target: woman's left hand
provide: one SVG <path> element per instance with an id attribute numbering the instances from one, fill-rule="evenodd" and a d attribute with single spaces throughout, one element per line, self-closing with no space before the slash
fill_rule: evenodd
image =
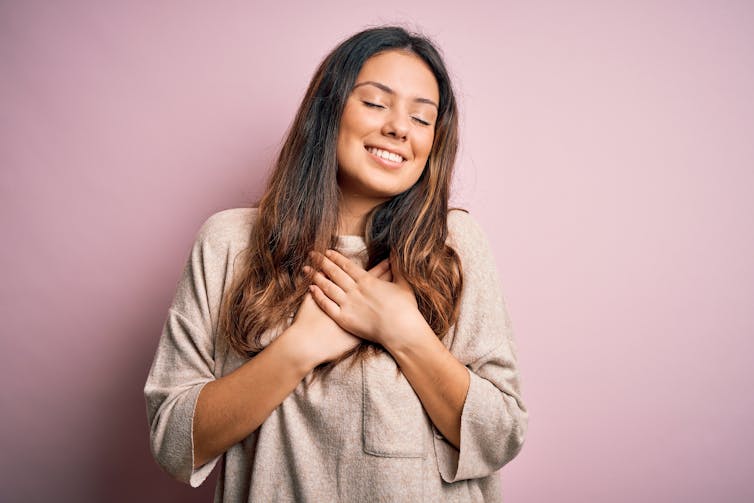
<path id="1" fill-rule="evenodd" d="M 325 256 L 311 252 L 314 263 L 319 264 L 320 270 L 311 275 L 314 283 L 310 288 L 314 299 L 321 309 L 345 330 L 360 337 L 380 344 L 387 348 L 397 341 L 404 340 L 417 332 L 425 321 L 418 309 L 415 295 L 412 288 L 398 270 L 390 270 L 390 265 L 387 259 L 375 267 L 384 268 L 392 273 L 392 281 L 383 274 L 374 275 L 370 274 L 354 262 L 334 250 L 327 250 Z"/>

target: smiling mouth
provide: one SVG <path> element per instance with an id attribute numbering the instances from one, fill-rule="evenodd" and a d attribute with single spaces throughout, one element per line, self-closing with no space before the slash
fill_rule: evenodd
<path id="1" fill-rule="evenodd" d="M 374 147 L 366 147 L 366 150 L 371 154 L 381 160 L 386 161 L 397 164 L 401 164 L 405 159 L 398 154 Z"/>

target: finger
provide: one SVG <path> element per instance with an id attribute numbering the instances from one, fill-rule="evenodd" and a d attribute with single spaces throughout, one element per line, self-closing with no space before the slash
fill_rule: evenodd
<path id="1" fill-rule="evenodd" d="M 390 264 L 388 259 L 384 259 L 384 260 L 377 264 L 368 271 L 369 274 L 380 278 L 385 272 L 390 270 Z"/>
<path id="2" fill-rule="evenodd" d="M 339 305 L 345 300 L 346 294 L 341 288 L 329 279 L 321 272 L 317 271 L 312 276 L 313 283 L 330 299 Z"/>
<path id="3" fill-rule="evenodd" d="M 316 285 L 310 285 L 309 289 L 316 304 L 333 320 L 337 321 L 340 313 L 340 307 L 333 301 Z"/>
<path id="4" fill-rule="evenodd" d="M 334 262 L 328 258 L 316 252 L 311 252 L 310 254 L 314 260 L 318 261 L 320 269 L 336 284 L 345 291 L 349 290 L 354 286 L 355 282 L 351 276 Z"/>
<path id="5" fill-rule="evenodd" d="M 327 259 L 329 259 L 349 275 L 353 280 L 358 281 L 362 276 L 368 273 L 356 263 L 334 250 L 328 249 L 325 253 Z"/>

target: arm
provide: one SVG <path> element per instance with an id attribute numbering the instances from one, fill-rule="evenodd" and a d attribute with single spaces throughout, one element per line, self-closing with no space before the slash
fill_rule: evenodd
<path id="1" fill-rule="evenodd" d="M 422 403 L 432 422 L 455 447 L 461 446 L 461 416 L 469 384 L 469 372 L 448 350 L 438 338 L 419 311 L 413 291 L 408 283 L 398 270 L 392 270 L 392 282 L 371 277 L 357 265 L 335 251 L 328 251 L 325 256 L 318 256 L 322 271 L 313 275 L 314 283 L 312 290 L 314 298 L 325 312 L 345 329 L 382 345 L 391 354 Z"/>
<path id="2" fill-rule="evenodd" d="M 459 448 L 461 439 L 461 416 L 469 385 L 469 372 L 448 350 L 437 337 L 422 317 L 416 329 L 408 332 L 415 335 L 409 340 L 399 340 L 386 347 L 417 394 L 434 425 L 454 447 Z"/>
<path id="3" fill-rule="evenodd" d="M 198 470 L 194 470 L 194 453 L 192 437 L 193 419 L 197 398 L 205 386 L 215 380 L 215 340 L 213 333 L 224 284 L 231 275 L 232 241 L 236 240 L 238 229 L 246 227 L 248 215 L 235 211 L 226 211 L 211 216 L 199 230 L 180 279 L 164 325 L 144 389 L 150 433 L 150 445 L 153 456 L 163 469 L 179 480 L 196 487 L 209 475 L 215 463 L 210 463 Z"/>
<path id="4" fill-rule="evenodd" d="M 312 369 L 321 363 L 335 359 L 358 344 L 358 339 L 340 328 L 319 309 L 308 295 L 291 325 L 262 351 L 226 376 L 215 378 L 212 372 L 212 338 L 186 316 L 171 308 L 145 388 L 153 454 L 158 463 L 174 477 L 196 487 L 208 476 L 218 456 L 256 430 L 262 423 Z"/>
<path id="5" fill-rule="evenodd" d="M 461 418 L 461 445 L 458 449 L 436 434 L 434 440 L 440 474 L 446 482 L 487 476 L 502 467 L 516 456 L 523 445 L 528 423 L 528 412 L 522 400 L 519 374 L 512 327 L 505 305 L 491 249 L 480 227 L 466 212 L 451 211 L 448 222 L 451 244 L 460 256 L 463 268 L 464 282 L 458 319 L 455 326 L 442 342 L 468 370 L 470 380 Z"/>
<path id="6" fill-rule="evenodd" d="M 391 353 L 421 400 L 436 429 L 446 437 L 436 434 L 434 440 L 441 477 L 447 482 L 488 476 L 515 457 L 523 443 L 529 416 L 520 396 L 520 386 L 511 327 L 501 294 L 492 253 L 480 228 L 466 213 L 452 212 L 449 218 L 449 230 L 463 265 L 464 285 L 458 322 L 441 343 L 429 329 L 417 323 L 415 299 L 394 270 L 396 281 L 387 284 L 364 277 L 362 273 L 335 253 L 328 253 L 329 260 L 322 260 L 322 272 L 314 276 L 315 285 L 312 290 L 320 307 L 343 327 L 353 333 L 381 344 Z"/>
<path id="7" fill-rule="evenodd" d="M 193 437 L 194 452 L 193 467 L 197 468 L 224 452 L 231 446 L 241 441 L 257 429 L 272 412 L 296 387 L 299 383 L 316 365 L 312 358 L 302 354 L 298 340 L 297 328 L 293 325 L 262 351 L 233 372 L 205 385 L 198 396 L 194 414 Z"/>
<path id="8" fill-rule="evenodd" d="M 297 386 L 302 379 L 319 364 L 335 359 L 358 344 L 359 339 L 341 329 L 318 308 L 308 294 L 297 313 L 292 325 L 262 351 L 233 372 L 209 383 L 203 388 L 198 398 L 194 415 L 193 441 L 194 447 L 194 469 L 224 452 L 231 446 L 241 441 L 258 428 L 271 413 Z"/>
<path id="9" fill-rule="evenodd" d="M 258 428 L 272 412 L 297 386 L 302 379 L 319 364 L 334 360 L 357 345 L 360 340 L 342 329 L 317 306 L 311 296 L 307 295 L 299 309 L 292 325 L 262 351 L 235 371 L 206 385 L 199 395 L 194 416 L 193 440 L 194 444 L 194 468 L 198 467 L 225 451 L 232 445 L 242 440 Z M 389 267 L 386 261 L 372 268 L 368 274 L 378 277 L 389 274 Z"/>
<path id="10" fill-rule="evenodd" d="M 464 411 L 472 380 L 469 370 L 439 339 L 418 310 L 412 289 L 396 269 L 393 273 L 393 283 L 368 278 L 355 264 L 336 252 L 328 251 L 326 258 L 320 256 L 322 271 L 314 275 L 313 295 L 320 307 L 346 329 L 382 345 L 391 354 L 422 403 L 434 426 L 457 452 L 475 439 L 466 438 L 463 442 Z M 486 438 L 494 446 L 497 438 Z M 443 445 L 442 451 L 451 454 Z"/>
<path id="11" fill-rule="evenodd" d="M 201 484 L 215 465 L 217 456 L 255 430 L 292 391 L 309 370 L 321 363 L 335 359 L 358 344 L 358 339 L 340 328 L 320 310 L 309 296 L 302 303 L 291 326 L 260 353 L 227 376 L 215 376 L 216 337 L 214 329 L 225 286 L 231 282 L 233 257 L 245 244 L 237 241 L 237 235 L 248 232 L 247 214 L 220 212 L 207 220 L 200 230 L 177 288 L 144 389 L 150 432 L 150 444 L 154 458 L 172 476 L 195 487 Z M 382 275 L 387 269 L 384 264 L 369 271 Z"/>
<path id="12" fill-rule="evenodd" d="M 217 346 L 216 323 L 225 287 L 233 278 L 233 259 L 244 246 L 254 212 L 231 210 L 212 215 L 201 227 L 185 266 L 168 313 L 144 389 L 150 432 L 150 445 L 155 460 L 172 476 L 195 487 L 202 483 L 217 462 L 216 456 L 257 427 L 292 390 L 309 369 L 356 344 L 357 339 L 343 331 L 316 307 L 310 297 L 303 302 L 292 325 L 262 352 L 226 377 L 217 376 L 216 354 L 224 349 Z M 315 346 L 316 341 L 326 341 L 330 354 Z"/>

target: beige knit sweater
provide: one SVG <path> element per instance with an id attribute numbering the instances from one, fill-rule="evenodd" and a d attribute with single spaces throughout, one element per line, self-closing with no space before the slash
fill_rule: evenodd
<path id="1" fill-rule="evenodd" d="M 460 254 L 465 281 L 458 320 L 443 342 L 470 373 L 470 385 L 462 413 L 460 451 L 445 440 L 431 422 L 407 380 L 396 369 L 396 363 L 387 352 L 356 365 L 340 364 L 325 378 L 303 380 L 254 433 L 202 467 L 193 470 L 192 422 L 196 400 L 203 385 L 238 368 L 244 361 L 216 334 L 219 306 L 233 275 L 233 259 L 247 244 L 258 210 L 240 208 L 222 211 L 211 216 L 200 228 L 168 314 L 144 390 L 154 457 L 163 468 L 179 480 L 198 487 L 219 462 L 220 470 L 214 501 L 231 502 L 378 502 L 501 501 L 500 480 L 495 472 L 519 453 L 527 427 L 527 412 L 520 395 L 519 378 L 511 327 L 503 302 L 491 251 L 478 225 L 464 211 L 449 212 L 449 243 Z M 339 250 L 363 265 L 365 243 L 359 236 L 339 237 Z M 278 334 L 269 333 L 268 342 Z"/>

